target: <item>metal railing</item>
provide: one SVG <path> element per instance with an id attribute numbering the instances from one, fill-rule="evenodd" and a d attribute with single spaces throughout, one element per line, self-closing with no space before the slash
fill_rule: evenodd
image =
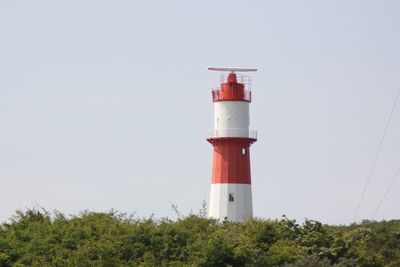
<path id="1" fill-rule="evenodd" d="M 220 96 L 220 92 L 221 92 L 219 88 L 213 88 L 212 93 L 213 102 L 222 100 L 221 99 Z M 244 90 L 243 92 L 243 96 L 241 97 L 240 98 L 244 100 L 244 101 L 251 102 L 251 91 L 247 90 Z M 225 96 L 223 100 L 230 100 L 230 99 L 226 97 Z M 233 97 L 232 100 L 237 99 L 236 97 Z"/>
<path id="2" fill-rule="evenodd" d="M 244 89 L 247 90 L 251 90 L 251 83 L 252 81 L 251 76 L 242 75 L 242 74 L 235 73 L 236 75 L 237 84 L 238 83 L 240 83 L 244 85 Z M 220 77 L 220 83 L 227 83 L 228 81 L 229 74 L 221 74 Z"/>
<path id="3" fill-rule="evenodd" d="M 231 128 L 230 128 L 228 129 L 215 129 L 209 130 L 208 135 L 207 133 L 207 138 L 211 138 L 228 137 L 241 137 L 255 139 L 257 140 L 257 131 L 252 129 Z"/>

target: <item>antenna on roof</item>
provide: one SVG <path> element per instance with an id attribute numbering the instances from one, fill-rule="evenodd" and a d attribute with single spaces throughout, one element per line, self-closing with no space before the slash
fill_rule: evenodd
<path id="1" fill-rule="evenodd" d="M 229 67 L 208 67 L 208 70 L 217 71 L 230 71 L 231 73 L 236 72 L 253 72 L 258 70 L 255 68 L 247 68 Z"/>

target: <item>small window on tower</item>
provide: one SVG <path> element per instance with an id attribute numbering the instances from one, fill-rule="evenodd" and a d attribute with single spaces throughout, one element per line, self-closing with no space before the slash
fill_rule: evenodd
<path id="1" fill-rule="evenodd" d="M 229 202 L 234 202 L 234 193 L 229 193 Z"/>
<path id="2" fill-rule="evenodd" d="M 245 155 L 246 153 L 246 148 L 242 148 L 242 154 Z"/>

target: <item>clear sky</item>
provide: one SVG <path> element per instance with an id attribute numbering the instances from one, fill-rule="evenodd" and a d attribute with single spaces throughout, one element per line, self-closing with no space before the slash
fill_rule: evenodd
<path id="1" fill-rule="evenodd" d="M 253 102 L 251 106 L 251 126 L 258 131 L 258 142 L 251 147 L 254 215 L 265 218 L 278 218 L 283 214 L 299 220 L 310 218 L 333 224 L 350 223 L 354 217 L 357 205 L 400 82 L 400 1 L 344 1 L 127 1 L 91 1 L 51 0 L 21 1 L 1 0 L 0 8 L 0 221 L 6 220 L 18 209 L 29 207 L 43 207 L 73 215 L 83 210 L 106 211 L 112 208 L 142 217 L 150 215 L 176 217 L 170 203 L 176 204 L 182 214 L 197 213 L 203 200 L 208 201 L 211 178 L 212 146 L 205 141 L 207 130 L 212 127 L 212 103 L 210 90 L 219 83 L 219 73 L 207 71 L 206 66 L 230 66 L 259 67 L 259 72 L 253 74 Z M 370 218 L 400 163 L 400 104 L 395 113 L 357 219 Z M 400 177 L 395 181 L 375 219 L 400 219 Z"/>

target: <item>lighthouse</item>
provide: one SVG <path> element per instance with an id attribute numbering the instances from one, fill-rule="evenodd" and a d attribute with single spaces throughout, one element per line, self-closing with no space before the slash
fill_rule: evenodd
<path id="1" fill-rule="evenodd" d="M 250 147 L 257 139 L 257 132 L 249 128 L 250 121 L 249 110 L 249 106 L 251 102 L 251 80 L 249 76 L 242 75 L 243 72 L 248 72 L 257 71 L 257 69 L 243 68 L 216 68 L 210 67 L 209 70 L 226 72 L 221 75 L 220 86 L 212 90 L 212 98 L 214 105 L 214 125 L 208 136 L 207 141 L 213 145 L 212 181 L 210 194 L 209 213 L 209 217 L 217 219 L 221 221 L 225 220 L 236 222 L 242 222 L 253 216 L 250 161 Z"/>

